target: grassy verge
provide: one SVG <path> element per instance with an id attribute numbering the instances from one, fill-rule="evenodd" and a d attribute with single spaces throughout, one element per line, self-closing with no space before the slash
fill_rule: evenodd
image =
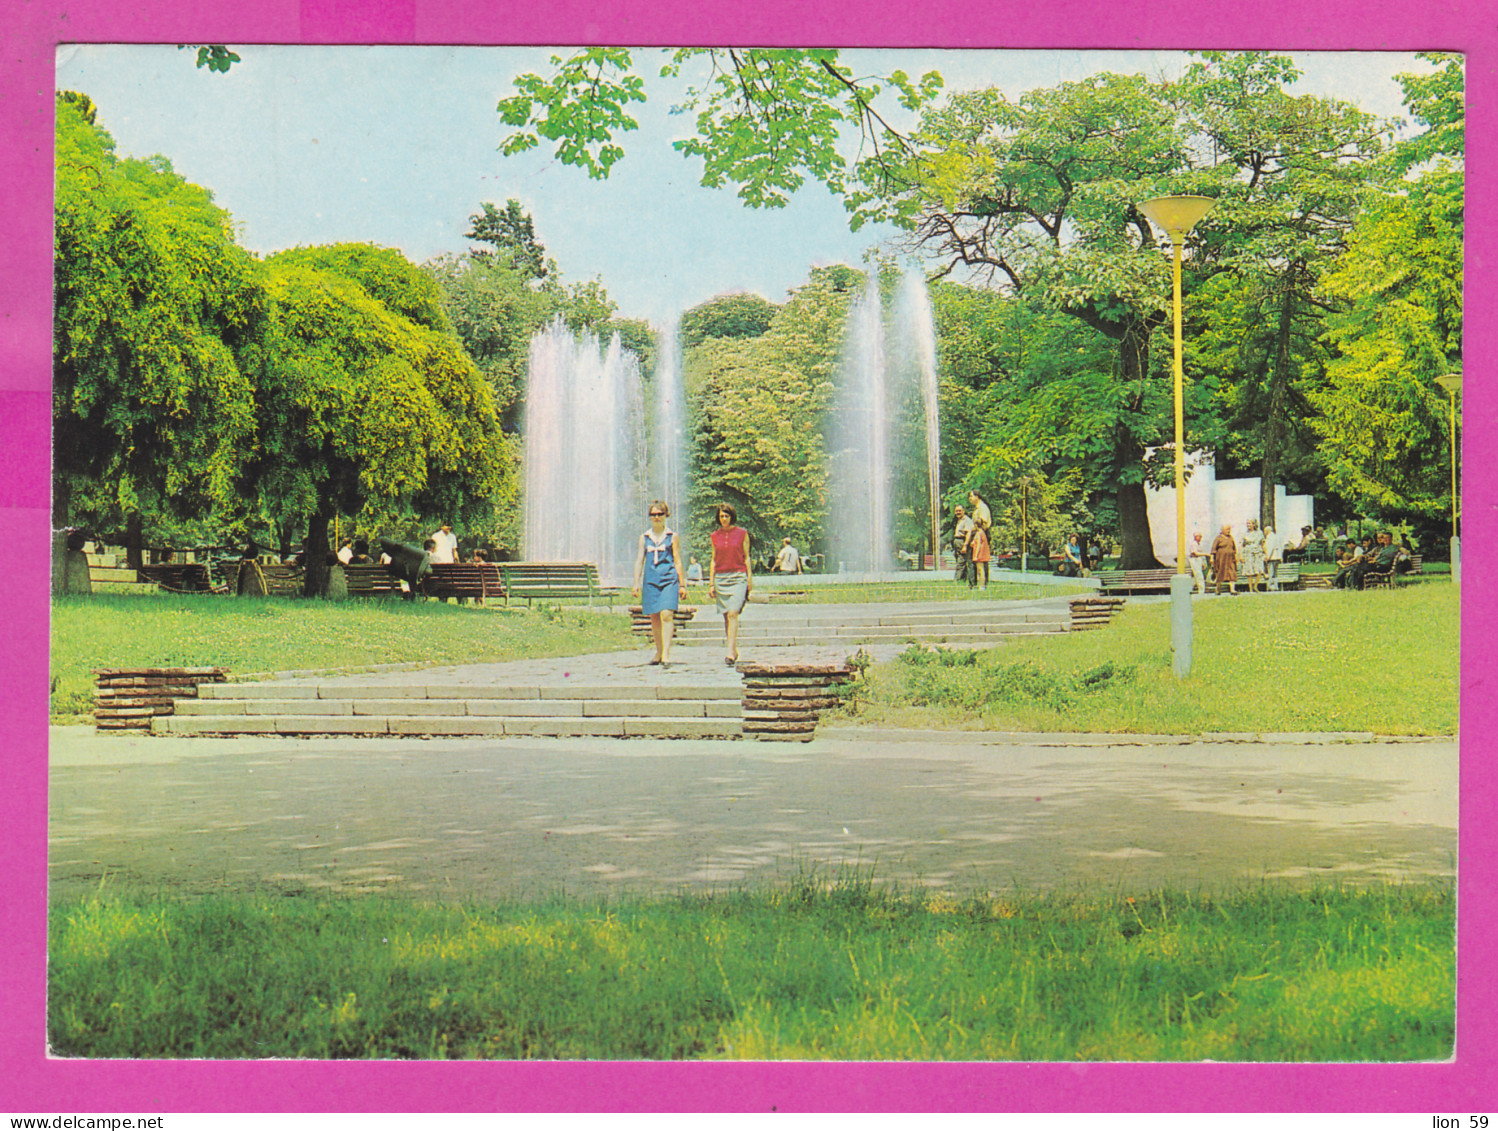
<path id="1" fill-rule="evenodd" d="M 321 900 L 226 896 L 187 901 L 96 897 L 54 903 L 50 925 L 49 1036 L 56 1054 L 83 1057 L 1089 1060 L 1393 1061 L 1449 1058 L 1454 1040 L 1454 897 L 1448 886 L 1305 890 L 1264 888 L 1217 896 L 1170 891 L 1138 896 L 1027 895 L 956 900 L 891 892 L 855 875 L 829 884 L 807 879 L 781 890 L 665 900 L 491 907 L 430 905 L 385 899 Z"/>
<path id="2" fill-rule="evenodd" d="M 535 609 L 459 606 L 438 602 L 370 601 L 307 601 L 285 598 L 223 598 L 165 595 L 58 597 L 52 601 L 52 714 L 54 721 L 73 721 L 92 712 L 94 669 L 135 666 L 223 666 L 238 674 L 292 670 L 331 670 L 380 664 L 483 662 L 617 650 L 632 647 L 628 618 L 620 614 L 544 606 Z"/>
<path id="3" fill-rule="evenodd" d="M 1127 605 L 1106 630 L 1015 640 L 989 650 L 915 650 L 868 670 L 843 716 L 865 724 L 924 728 L 1149 733 L 1364 731 L 1394 735 L 1452 734 L 1456 731 L 1459 660 L 1459 591 L 1446 582 L 1430 582 L 1386 592 L 1331 592 L 1286 598 L 1248 595 L 1195 602 L 1192 673 L 1183 681 L 1172 675 L 1168 604 Z"/>

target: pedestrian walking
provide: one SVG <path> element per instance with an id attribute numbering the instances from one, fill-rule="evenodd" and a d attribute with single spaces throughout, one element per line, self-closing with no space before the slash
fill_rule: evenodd
<path id="1" fill-rule="evenodd" d="M 650 528 L 640 536 L 634 574 L 633 595 L 640 600 L 643 614 L 649 617 L 655 653 L 650 665 L 668 666 L 675 624 L 675 614 L 686 591 L 678 541 L 674 532 L 665 525 L 671 509 L 663 500 L 654 500 L 649 507 Z"/>

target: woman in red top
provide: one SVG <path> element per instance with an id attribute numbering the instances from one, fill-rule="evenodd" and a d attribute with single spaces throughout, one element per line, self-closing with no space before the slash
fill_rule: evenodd
<path id="1" fill-rule="evenodd" d="M 720 504 L 716 509 L 717 528 L 711 535 L 713 550 L 709 575 L 709 595 L 715 598 L 719 612 L 723 613 L 728 654 L 724 662 L 732 666 L 738 659 L 737 641 L 738 618 L 752 591 L 752 572 L 747 530 L 736 526 L 736 512 L 730 504 Z"/>

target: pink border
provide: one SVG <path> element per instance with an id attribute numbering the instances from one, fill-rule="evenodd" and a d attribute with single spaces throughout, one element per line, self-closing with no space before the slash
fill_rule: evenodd
<path id="1" fill-rule="evenodd" d="M 456 1065 L 331 1063 L 49 1062 L 43 1058 L 47 619 L 50 160 L 54 47 L 58 42 L 639 43 L 767 43 L 999 47 L 1458 50 L 1468 52 L 1469 309 L 1492 311 L 1494 233 L 1495 24 L 1482 5 L 1421 5 L 1389 0 L 1274 0 L 1255 6 L 1163 0 L 1054 0 L 1047 4 L 975 4 L 962 0 L 869 0 L 807 7 L 799 0 L 678 5 L 636 0 L 498 6 L 490 0 L 256 0 L 207 15 L 200 0 L 32 0 L 6 5 L 3 43 L 0 212 L 7 220 L 0 262 L 0 544 L 33 549 L 0 597 L 11 633 L 0 656 L 0 834 L 7 874 L 0 928 L 1 1106 L 10 1111 L 552 1111 L 831 1110 L 1465 1112 L 1486 1110 L 1496 1094 L 1493 990 L 1495 781 L 1469 741 L 1462 795 L 1459 1054 L 1453 1064 L 1428 1066 L 653 1064 Z M 1469 579 L 1483 576 L 1479 547 L 1493 547 L 1495 465 L 1480 459 L 1465 466 Z M 1494 703 L 1479 691 L 1496 665 L 1468 646 L 1463 665 L 1463 730 L 1480 735 L 1498 719 Z M 1494 431 L 1494 398 L 1479 379 L 1466 388 L 1467 452 L 1480 452 Z M 1468 583 L 1463 637 L 1481 639 L 1498 618 L 1492 588 Z M 1497 357 L 1492 320 L 1478 316 L 1467 327 L 1468 368 L 1481 375 Z"/>

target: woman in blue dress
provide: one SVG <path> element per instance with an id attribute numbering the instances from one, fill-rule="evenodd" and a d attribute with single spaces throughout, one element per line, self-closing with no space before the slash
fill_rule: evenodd
<path id="1" fill-rule="evenodd" d="M 681 565 L 679 545 L 675 532 L 666 528 L 665 520 L 669 515 L 669 506 L 660 499 L 650 503 L 649 513 L 651 528 L 641 536 L 635 565 L 633 595 L 641 600 L 642 612 L 650 618 L 655 655 L 650 664 L 664 666 L 670 662 L 670 650 L 679 600 L 685 596 L 684 572 Z"/>

